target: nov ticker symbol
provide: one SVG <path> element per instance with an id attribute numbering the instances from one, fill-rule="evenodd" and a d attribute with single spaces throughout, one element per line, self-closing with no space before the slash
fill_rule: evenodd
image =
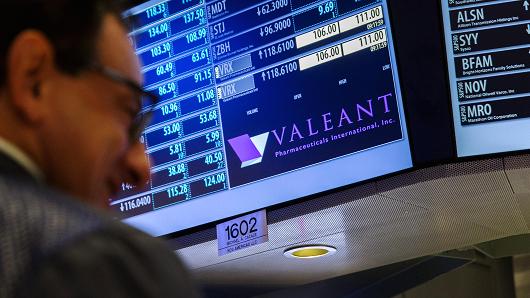
<path id="1" fill-rule="evenodd" d="M 258 164 L 262 162 L 263 157 L 269 134 L 268 132 L 252 137 L 247 134 L 234 138 L 228 140 L 230 145 L 242 163 L 241 168 L 247 167 L 249 166 Z"/>

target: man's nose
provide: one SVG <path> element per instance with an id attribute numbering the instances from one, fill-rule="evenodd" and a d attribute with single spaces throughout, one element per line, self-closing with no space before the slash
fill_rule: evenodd
<path id="1" fill-rule="evenodd" d="M 126 182 L 137 186 L 141 187 L 146 184 L 149 178 L 150 170 L 149 166 L 148 159 L 145 153 L 145 147 L 143 143 L 137 142 L 129 148 L 124 160 L 127 180 Z"/>

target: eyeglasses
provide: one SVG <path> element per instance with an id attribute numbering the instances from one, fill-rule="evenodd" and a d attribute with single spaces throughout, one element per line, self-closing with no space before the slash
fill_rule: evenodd
<path id="1" fill-rule="evenodd" d="M 140 85 L 111 68 L 102 65 L 98 63 L 92 63 L 89 69 L 115 82 L 126 85 L 130 89 L 136 94 L 140 95 L 139 100 L 140 109 L 146 106 L 147 110 L 138 114 L 133 121 L 129 130 L 129 140 L 131 144 L 138 141 L 143 131 L 152 119 L 154 106 L 159 102 L 158 96 L 143 89 Z"/>

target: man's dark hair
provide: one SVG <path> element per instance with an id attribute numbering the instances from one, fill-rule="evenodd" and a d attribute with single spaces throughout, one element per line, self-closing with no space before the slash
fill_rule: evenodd
<path id="1" fill-rule="evenodd" d="M 97 38 L 99 34 L 103 17 L 110 12 L 119 18 L 122 7 L 118 1 L 106 0 L 0 0 L 0 9 L 2 15 L 0 19 L 0 87 L 6 83 L 6 61 L 9 48 L 16 36 L 23 31 L 29 29 L 34 29 L 43 33 L 48 37 L 55 49 L 55 61 L 59 69 L 67 73 L 74 75 L 87 67 L 95 58 L 95 47 Z"/>

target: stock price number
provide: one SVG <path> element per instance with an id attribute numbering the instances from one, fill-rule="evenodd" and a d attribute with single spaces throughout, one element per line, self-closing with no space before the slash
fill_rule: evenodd
<path id="1" fill-rule="evenodd" d="M 213 121 L 218 119 L 218 115 L 217 110 L 212 110 L 212 111 L 205 113 L 204 113 L 199 116 L 200 118 L 200 124 L 203 124 L 208 122 Z"/>
<path id="2" fill-rule="evenodd" d="M 338 23 L 334 23 L 317 29 L 313 31 L 312 31 L 315 40 L 319 40 L 324 38 L 329 35 L 333 35 L 337 33 L 338 33 L 339 29 Z"/>
<path id="3" fill-rule="evenodd" d="M 330 1 L 326 3 L 318 6 L 319 15 L 321 16 L 329 13 L 334 11 L 335 7 L 335 3 L 334 1 Z"/>
<path id="4" fill-rule="evenodd" d="M 164 13 L 166 11 L 166 7 L 165 3 L 157 5 L 156 5 L 146 10 L 146 14 L 148 19 L 152 18 Z"/>
<path id="5" fill-rule="evenodd" d="M 204 70 L 195 74 L 194 77 L 195 83 L 198 83 L 203 81 L 208 80 L 212 78 L 212 71 L 211 69 L 207 69 L 205 70 Z"/>
<path id="6" fill-rule="evenodd" d="M 168 176 L 171 177 L 176 176 L 180 174 L 185 174 L 187 170 L 186 164 L 184 163 L 174 166 L 168 167 Z"/>
<path id="7" fill-rule="evenodd" d="M 297 61 L 293 61 L 291 62 L 283 65 L 264 71 L 261 75 L 264 82 L 268 80 L 276 79 L 277 78 L 281 77 L 298 70 L 298 63 Z"/>
<path id="8" fill-rule="evenodd" d="M 148 195 L 143 197 L 125 202 L 120 203 L 120 211 L 122 211 L 122 212 L 131 210 L 142 207 L 147 206 L 151 204 L 151 197 L 152 196 Z"/>
<path id="9" fill-rule="evenodd" d="M 208 59 L 209 57 L 209 49 L 206 48 L 202 50 L 197 52 L 192 55 L 192 62 L 195 63 L 199 62 L 205 59 Z"/>
<path id="10" fill-rule="evenodd" d="M 190 12 L 186 14 L 183 16 L 185 24 L 191 23 L 192 22 L 196 20 L 201 20 L 200 23 L 202 24 L 205 22 L 204 17 L 205 13 L 203 8 L 202 8 L 195 11 Z"/>
<path id="11" fill-rule="evenodd" d="M 318 62 L 330 60 L 338 56 L 342 55 L 341 46 L 342 45 L 339 45 L 332 47 L 319 52 L 315 54 Z"/>
<path id="12" fill-rule="evenodd" d="M 157 76 L 161 76 L 165 74 L 170 73 L 173 71 L 173 62 L 169 62 L 164 65 L 158 66 L 156 69 Z"/>
<path id="13" fill-rule="evenodd" d="M 278 55 L 282 53 L 286 52 L 295 48 L 295 43 L 294 39 L 290 39 L 275 45 L 270 46 L 264 49 L 259 51 L 258 53 L 261 60 Z"/>
<path id="14" fill-rule="evenodd" d="M 215 147 L 220 147 L 220 137 L 221 139 L 220 131 L 215 131 L 210 133 L 209 133 L 205 135 L 207 145 L 208 144 L 214 142 L 219 143 L 219 145 Z"/>
<path id="15" fill-rule="evenodd" d="M 151 54 L 151 57 L 154 58 L 161 55 L 171 52 L 171 44 L 170 42 L 166 42 L 153 48 L 150 50 Z"/>
<path id="16" fill-rule="evenodd" d="M 169 30 L 169 26 L 168 23 L 163 23 L 159 25 L 153 27 L 148 30 L 149 34 L 150 39 L 159 35 L 167 34 Z"/>
<path id="17" fill-rule="evenodd" d="M 177 155 L 178 153 L 179 157 L 184 155 L 184 147 L 182 143 L 176 143 L 178 144 L 171 145 L 169 148 L 170 154 L 171 156 L 176 155 Z"/>
<path id="18" fill-rule="evenodd" d="M 216 98 L 216 94 L 214 89 L 210 89 L 197 95 L 197 99 L 199 103 L 207 102 L 212 100 Z"/>
<path id="19" fill-rule="evenodd" d="M 280 9 L 288 6 L 289 4 L 289 0 L 275 0 L 261 6 L 257 8 L 257 15 L 259 16 L 268 14 Z"/>
<path id="20" fill-rule="evenodd" d="M 279 21 L 273 22 L 275 23 L 260 28 L 260 36 L 264 37 L 267 36 L 271 35 L 275 33 L 292 27 L 292 23 L 291 18 L 287 18 Z"/>
<path id="21" fill-rule="evenodd" d="M 187 196 L 187 195 L 189 192 L 189 186 L 186 184 L 182 185 L 181 185 L 169 188 L 167 191 L 168 197 L 170 198 L 174 198 L 180 196 Z"/>
<path id="22" fill-rule="evenodd" d="M 204 184 L 206 188 L 208 188 L 216 185 L 225 183 L 226 181 L 226 175 L 224 172 L 219 174 L 209 176 L 203 179 Z"/>
<path id="23" fill-rule="evenodd" d="M 182 127 L 181 123 L 178 123 L 178 122 L 164 127 L 163 129 L 164 133 L 164 137 L 167 136 L 175 134 L 181 134 L 182 132 Z"/>
<path id="24" fill-rule="evenodd" d="M 362 24 L 363 23 L 368 22 L 374 19 L 378 19 L 382 17 L 382 8 L 383 7 L 379 6 L 366 11 L 365 11 L 354 16 L 358 24 Z"/>
<path id="25" fill-rule="evenodd" d="M 159 87 L 158 90 L 159 95 L 162 96 L 172 93 L 174 93 L 176 90 L 176 84 L 173 82 L 171 82 Z"/>
<path id="26" fill-rule="evenodd" d="M 176 113 L 178 117 L 179 105 L 177 102 L 175 102 L 173 103 L 167 104 L 161 107 L 161 109 L 163 116 L 164 116 L 175 113 Z"/>
<path id="27" fill-rule="evenodd" d="M 204 160 L 205 164 L 210 165 L 221 162 L 225 159 L 224 158 L 223 153 L 219 151 L 212 154 L 207 155 Z"/>
<path id="28" fill-rule="evenodd" d="M 362 47 L 368 46 L 385 41 L 386 41 L 386 37 L 385 32 L 384 30 L 380 30 L 363 36 L 359 38 L 360 43 Z"/>
<path id="29" fill-rule="evenodd" d="M 257 219 L 255 217 L 251 217 L 248 221 L 246 220 L 242 220 L 241 222 L 232 224 L 232 225 L 226 227 L 225 231 L 227 234 L 227 238 L 229 241 L 240 237 L 244 237 L 251 234 L 259 232 L 258 231 L 256 227 L 257 223 Z"/>
<path id="30" fill-rule="evenodd" d="M 188 44 L 191 44 L 199 40 L 206 38 L 207 34 L 207 32 L 206 28 L 202 28 L 197 31 L 190 33 L 186 35 L 186 40 Z"/>

